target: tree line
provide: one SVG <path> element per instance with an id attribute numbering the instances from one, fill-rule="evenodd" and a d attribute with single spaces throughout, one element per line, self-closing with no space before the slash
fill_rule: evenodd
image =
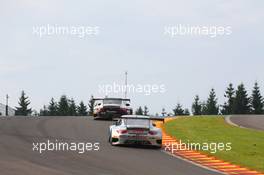
<path id="1" fill-rule="evenodd" d="M 78 105 L 76 104 L 74 99 L 72 98 L 69 99 L 66 95 L 62 95 L 58 101 L 58 102 L 53 98 L 52 97 L 48 105 L 44 105 L 42 109 L 40 109 L 39 113 L 34 114 L 34 115 L 47 116 L 87 116 L 92 114 L 93 110 L 93 103 L 92 96 L 87 107 L 83 101 L 81 101 Z M 27 97 L 24 91 L 22 91 L 21 96 L 18 101 L 19 107 L 16 107 L 15 114 L 15 115 L 26 116 L 31 115 L 33 111 L 31 110 L 33 109 L 29 108 L 30 102 L 28 95 Z"/>
<path id="2" fill-rule="evenodd" d="M 79 105 L 76 105 L 74 98 L 68 99 L 66 95 L 62 95 L 57 103 L 54 99 L 55 98 L 51 98 L 51 99 L 48 106 L 44 105 L 43 107 L 44 108 L 40 110 L 40 115 L 43 116 L 87 116 L 88 114 L 88 109 L 86 105 L 85 105 L 83 101 L 80 102 Z"/>
<path id="3" fill-rule="evenodd" d="M 178 116 L 186 116 L 190 115 L 189 109 L 187 108 L 183 109 L 182 105 L 179 102 L 173 110 L 172 108 L 173 113 L 167 113 L 165 110 L 165 108 L 162 108 L 162 110 L 161 115 L 164 116 L 173 116 L 171 115 Z M 149 114 L 149 110 L 147 106 L 144 106 L 143 108 L 140 106 L 136 109 L 135 114 L 138 115 L 143 115 L 148 116 Z M 159 116 L 158 112 L 157 114 L 156 112 L 156 116 Z"/>
<path id="4" fill-rule="evenodd" d="M 236 89 L 232 83 L 229 84 L 224 93 L 224 96 L 226 100 L 223 105 L 218 104 L 218 99 L 215 90 L 211 88 L 211 90 L 206 101 L 201 101 L 199 95 L 196 95 L 192 104 L 191 110 L 193 115 L 216 115 L 223 114 L 221 115 L 242 114 L 264 114 L 264 100 L 262 94 L 261 96 L 260 87 L 256 81 L 250 95 L 248 93 L 243 83 L 239 84 Z M 57 103 L 52 97 L 48 105 L 44 105 L 40 112 L 34 115 L 49 116 L 83 116 L 92 115 L 93 111 L 93 97 L 92 95 L 87 107 L 82 100 L 77 106 L 73 98 L 69 99 L 66 95 L 62 95 Z M 33 109 L 29 108 L 30 102 L 29 98 L 23 90 L 18 102 L 19 106 L 15 109 L 15 115 L 21 115 L 26 116 L 32 114 L 32 110 Z M 162 116 L 169 115 L 179 116 L 184 115 L 190 115 L 188 108 L 183 108 L 181 104 L 179 103 L 173 108 L 171 113 L 167 113 L 163 107 L 161 114 Z M 141 106 L 135 110 L 135 114 L 140 115 L 149 115 L 149 110 L 147 106 L 141 107 Z"/>
<path id="5" fill-rule="evenodd" d="M 229 84 L 224 93 L 226 100 L 223 105 L 218 104 L 218 101 L 215 90 L 212 88 L 209 93 L 209 95 L 206 101 L 201 101 L 199 95 L 196 95 L 192 104 L 192 115 L 216 115 L 247 114 L 264 114 L 264 100 L 262 94 L 261 96 L 260 87 L 256 81 L 250 96 L 248 93 L 243 83 L 239 84 L 236 89 L 234 87 L 232 83 Z M 183 108 L 179 102 L 172 110 L 172 112 L 167 113 L 163 107 L 161 114 L 163 116 L 169 115 L 167 116 L 179 116 L 190 115 L 188 108 Z M 147 106 L 144 106 L 144 110 L 141 106 L 137 108 L 135 114 L 140 115 L 144 115 L 148 112 L 145 111 L 148 110 Z"/>
<path id="6" fill-rule="evenodd" d="M 199 96 L 197 95 L 195 96 L 194 101 L 192 105 L 192 111 L 193 115 L 216 115 L 221 114 L 225 115 L 236 114 L 264 114 L 264 102 L 262 94 L 261 96 L 260 88 L 257 82 L 254 85 L 251 95 L 249 95 L 243 83 L 239 84 L 236 89 L 234 87 L 232 83 L 229 84 L 225 91 L 224 96 L 226 100 L 223 105 L 219 105 L 217 101 L 218 100 L 214 89 L 211 89 L 209 96 L 206 102 L 201 102 Z"/>

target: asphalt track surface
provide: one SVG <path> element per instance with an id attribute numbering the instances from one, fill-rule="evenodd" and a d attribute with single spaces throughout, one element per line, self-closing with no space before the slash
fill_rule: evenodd
<path id="1" fill-rule="evenodd" d="M 107 121 L 95 121 L 88 117 L 44 117 L 40 118 L 18 117 L 11 117 L 7 118 L 1 117 L 0 120 L 0 174 L 3 175 L 149 175 L 209 175 L 218 173 L 207 170 L 164 153 L 160 150 L 151 148 L 117 147 L 110 146 L 107 140 L 107 136 L 108 126 L 113 122 Z M 72 151 L 47 151 L 41 154 L 37 151 L 33 151 L 33 143 L 40 142 L 45 142 L 50 139 L 54 141 L 57 139 L 64 142 L 100 142 L 100 150 L 87 152 L 82 154 Z"/>
<path id="2" fill-rule="evenodd" d="M 235 115 L 230 117 L 231 122 L 239 126 L 246 127 L 244 128 L 249 128 L 259 130 L 264 130 L 264 115 Z"/>

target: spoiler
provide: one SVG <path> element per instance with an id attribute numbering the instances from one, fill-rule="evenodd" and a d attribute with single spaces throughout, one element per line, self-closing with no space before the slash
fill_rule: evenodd
<path id="1" fill-rule="evenodd" d="M 136 119 L 145 120 L 149 120 L 162 121 L 164 124 L 165 119 L 164 118 L 150 117 L 151 118 L 143 117 L 123 117 L 120 119 Z"/>
<path id="2" fill-rule="evenodd" d="M 130 99 L 116 98 L 95 98 L 91 99 L 94 101 L 99 100 L 115 100 L 128 101 L 132 101 Z"/>
<path id="3" fill-rule="evenodd" d="M 151 118 L 151 120 L 162 121 L 164 124 L 165 119 L 163 118 Z"/>

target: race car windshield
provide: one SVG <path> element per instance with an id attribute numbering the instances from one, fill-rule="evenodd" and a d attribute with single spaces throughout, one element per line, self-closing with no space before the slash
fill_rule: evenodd
<path id="1" fill-rule="evenodd" d="M 111 99 L 112 100 L 108 99 L 106 99 L 102 101 L 104 102 L 102 103 L 107 104 L 116 104 L 121 105 L 122 100 L 121 102 L 121 100 L 117 100 Z"/>
<path id="2" fill-rule="evenodd" d="M 126 125 L 135 126 L 141 126 L 148 127 L 150 124 L 150 120 L 140 119 L 125 119 L 125 123 Z"/>

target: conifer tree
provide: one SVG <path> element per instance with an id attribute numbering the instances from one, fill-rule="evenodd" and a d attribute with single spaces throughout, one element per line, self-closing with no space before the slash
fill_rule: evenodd
<path id="1" fill-rule="evenodd" d="M 211 89 L 206 105 L 206 114 L 209 115 L 218 115 L 219 111 L 219 108 L 217 104 L 217 100 L 216 96 L 215 91 L 214 89 Z"/>
<path id="2" fill-rule="evenodd" d="M 65 116 L 69 115 L 69 105 L 68 101 L 69 101 L 66 95 L 62 95 L 58 103 L 58 115 L 61 116 Z"/>
<path id="3" fill-rule="evenodd" d="M 198 95 L 196 95 L 194 101 L 192 105 L 192 111 L 193 115 L 201 115 L 202 113 L 202 104 L 201 103 Z"/>
<path id="4" fill-rule="evenodd" d="M 180 116 L 184 115 L 184 109 L 183 109 L 181 104 L 179 102 L 173 110 L 175 116 Z"/>
<path id="5" fill-rule="evenodd" d="M 236 91 L 235 100 L 234 98 L 233 114 L 249 114 L 250 112 L 250 98 L 249 98 L 246 90 L 243 83 L 239 85 L 238 86 Z"/>
<path id="6" fill-rule="evenodd" d="M 189 109 L 187 107 L 184 111 L 184 115 L 187 116 L 191 115 L 190 114 Z"/>
<path id="7" fill-rule="evenodd" d="M 43 109 L 40 109 L 40 116 L 48 116 L 49 114 L 49 112 L 45 104 L 43 107 Z"/>
<path id="8" fill-rule="evenodd" d="M 48 107 L 48 115 L 51 116 L 56 116 L 58 113 L 57 109 L 58 111 L 58 106 L 54 99 L 55 98 L 51 98 L 51 100 Z"/>
<path id="9" fill-rule="evenodd" d="M 234 90 L 233 85 L 231 82 L 225 92 L 224 97 L 227 98 L 227 102 L 225 102 L 221 111 L 221 113 L 225 115 L 232 114 L 233 110 L 234 101 L 235 97 L 235 88 Z"/>
<path id="10" fill-rule="evenodd" d="M 252 113 L 255 114 L 263 114 L 264 110 L 263 108 L 264 106 L 263 102 L 264 104 L 263 98 L 260 92 L 260 89 L 257 82 L 254 85 L 253 91 L 252 92 L 251 101 Z"/>
<path id="11" fill-rule="evenodd" d="M 77 108 L 77 112 L 79 116 L 87 116 L 88 115 L 87 108 L 84 104 L 82 100 Z"/>
<path id="12" fill-rule="evenodd" d="M 21 93 L 21 97 L 19 99 L 19 103 L 18 101 L 19 106 L 17 107 L 16 108 L 15 115 L 23 116 L 27 116 L 31 114 L 32 111 L 30 107 L 29 109 L 30 102 L 29 97 L 28 98 L 23 90 Z"/>
<path id="13" fill-rule="evenodd" d="M 135 114 L 138 115 L 143 115 L 143 110 L 141 106 L 136 110 Z"/>
<path id="14" fill-rule="evenodd" d="M 77 107 L 73 98 L 70 100 L 69 101 L 69 111 L 68 115 L 71 116 L 76 116 L 77 114 Z"/>

